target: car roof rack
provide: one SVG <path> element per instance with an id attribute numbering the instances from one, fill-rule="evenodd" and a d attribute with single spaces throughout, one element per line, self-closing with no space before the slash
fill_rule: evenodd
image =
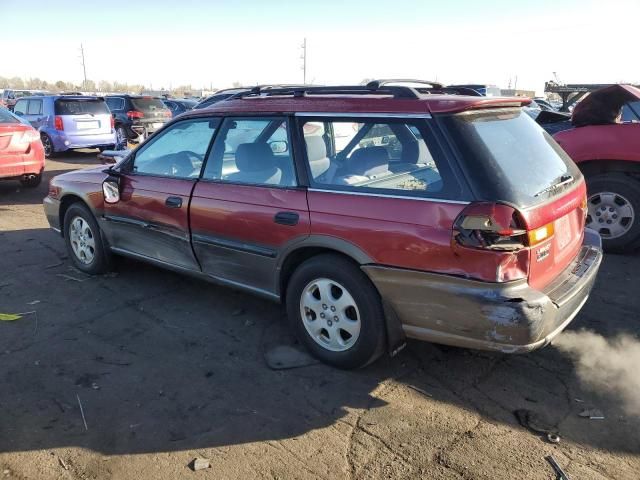
<path id="1" fill-rule="evenodd" d="M 383 79 L 379 80 L 372 80 L 365 85 L 329 86 L 296 85 L 279 87 L 259 85 L 244 92 L 240 92 L 228 98 L 227 101 L 251 97 L 292 96 L 296 98 L 318 95 L 384 95 L 404 99 L 421 99 L 423 95 L 438 94 L 481 96 L 478 92 L 470 88 L 454 87 L 447 87 L 440 83 L 432 81 L 411 79 Z M 417 84 L 421 86 L 399 85 L 391 84 Z"/>
<path id="2" fill-rule="evenodd" d="M 250 90 L 236 94 L 228 98 L 227 101 L 250 97 L 259 97 L 284 96 L 289 95 L 297 98 L 301 97 L 319 95 L 389 95 L 395 98 L 416 99 L 420 98 L 420 94 L 411 87 L 403 86 L 386 86 L 374 89 L 366 86 L 357 86 L 350 85 L 346 86 L 300 86 L 276 88 L 263 88 L 259 86 L 251 88 Z"/>

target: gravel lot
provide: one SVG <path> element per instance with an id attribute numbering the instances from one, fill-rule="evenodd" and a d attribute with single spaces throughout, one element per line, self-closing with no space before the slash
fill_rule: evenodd
<path id="1" fill-rule="evenodd" d="M 0 182 L 0 313 L 32 312 L 13 322 L 0 322 L 0 479 L 190 479 L 308 478 L 551 479 L 556 477 L 544 457 L 551 454 L 573 479 L 637 479 L 640 475 L 640 419 L 624 413 L 617 396 L 593 391 L 581 383 L 571 360 L 552 346 L 529 355 L 511 356 L 469 351 L 413 342 L 395 358 L 384 358 L 364 370 L 343 372 L 317 364 L 290 370 L 270 370 L 263 356 L 275 346 L 295 344 L 286 329 L 281 306 L 124 259 L 114 274 L 90 278 L 71 268 L 61 237 L 49 230 L 40 203 L 48 188 L 46 180 L 37 190 L 21 190 L 18 182 Z M 595 291 L 570 329 L 588 328 L 610 339 L 620 333 L 640 334 L 640 296 L 636 282 L 640 255 L 606 256 Z M 562 439 L 558 445 L 519 425 L 512 411 L 528 408 L 558 430 Z M 96 163 L 95 152 L 75 152 L 47 163 L 47 176 Z M 603 411 L 605 420 L 588 420 L 577 415 L 587 404 Z M 193 473 L 187 465 L 196 457 L 210 458 L 211 468 Z"/>

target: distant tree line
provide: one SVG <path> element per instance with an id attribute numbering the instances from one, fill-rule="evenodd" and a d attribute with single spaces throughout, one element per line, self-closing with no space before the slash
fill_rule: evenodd
<path id="1" fill-rule="evenodd" d="M 129 84 L 122 82 L 117 82 L 101 81 L 97 82 L 90 80 L 80 84 L 59 80 L 55 82 L 48 82 L 39 78 L 31 78 L 25 79 L 18 77 L 13 77 L 9 78 L 0 76 L 0 89 L 15 89 L 44 90 L 52 92 L 77 91 L 88 92 L 127 92 L 140 93 L 148 89 L 143 85 L 139 84 Z M 170 91 L 177 95 L 183 95 L 187 92 L 193 92 L 191 85 L 182 85 L 171 89 Z M 162 87 L 160 90 L 166 90 Z"/>

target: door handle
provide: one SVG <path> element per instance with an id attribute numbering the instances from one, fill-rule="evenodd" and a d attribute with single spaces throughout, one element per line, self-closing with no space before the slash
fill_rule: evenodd
<path id="1" fill-rule="evenodd" d="M 180 208 L 182 205 L 182 198 L 180 197 L 171 196 L 166 199 L 165 204 L 168 208 Z"/>
<path id="2" fill-rule="evenodd" d="M 299 215 L 294 212 L 278 212 L 274 217 L 274 223 L 290 226 L 296 226 L 299 220 Z"/>

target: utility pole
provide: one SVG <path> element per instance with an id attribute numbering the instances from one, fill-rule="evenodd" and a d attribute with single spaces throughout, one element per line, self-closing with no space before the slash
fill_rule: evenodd
<path id="1" fill-rule="evenodd" d="M 86 70 L 85 60 L 83 46 L 81 43 L 80 47 L 81 53 L 81 61 L 83 69 L 84 79 L 83 86 L 83 90 L 86 90 L 87 79 Z"/>
<path id="2" fill-rule="evenodd" d="M 306 75 L 307 53 L 307 46 L 306 37 L 305 37 L 301 46 L 302 50 L 302 54 L 300 58 L 302 59 L 302 67 L 301 67 L 303 71 L 303 84 L 306 84 Z"/>

